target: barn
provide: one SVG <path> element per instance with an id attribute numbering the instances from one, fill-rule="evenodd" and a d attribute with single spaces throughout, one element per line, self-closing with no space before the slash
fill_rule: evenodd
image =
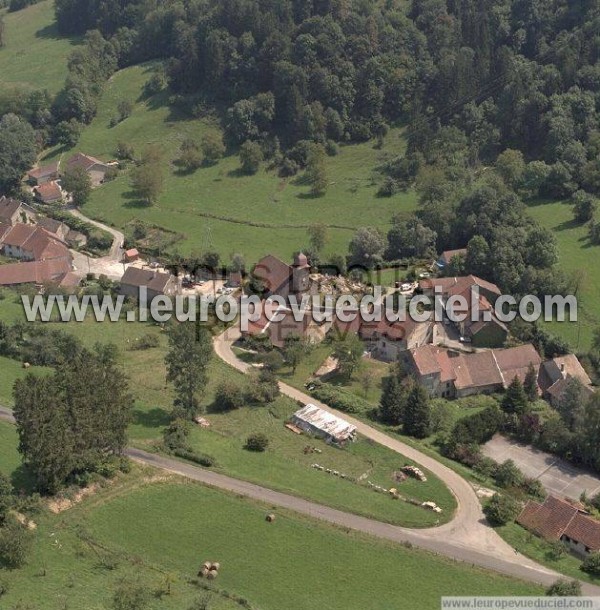
<path id="1" fill-rule="evenodd" d="M 349 441 L 355 440 L 356 431 L 356 427 L 343 419 L 312 404 L 307 404 L 293 414 L 291 421 L 297 427 L 316 436 L 323 438 L 329 443 L 342 445 Z"/>

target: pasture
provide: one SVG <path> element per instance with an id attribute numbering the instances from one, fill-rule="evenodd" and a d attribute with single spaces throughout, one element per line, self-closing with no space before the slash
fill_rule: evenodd
<path id="1" fill-rule="evenodd" d="M 575 351 L 586 351 L 591 347 L 592 331 L 600 325 L 600 269 L 595 262 L 600 255 L 600 247 L 590 244 L 587 234 L 587 226 L 575 222 L 573 218 L 572 207 L 568 202 L 543 203 L 529 207 L 529 214 L 543 226 L 553 231 L 556 237 L 559 251 L 559 267 L 574 280 L 578 287 L 577 293 L 579 322 L 553 322 L 545 323 L 549 331 L 567 340 Z"/>
<path id="2" fill-rule="evenodd" d="M 144 85 L 156 69 L 156 64 L 150 63 L 124 69 L 115 74 L 105 86 L 96 117 L 84 130 L 76 147 L 70 150 L 55 149 L 47 152 L 46 160 L 69 155 L 79 150 L 106 160 L 115 158 L 118 141 L 132 145 L 137 156 L 148 143 L 159 143 L 164 155 L 165 178 L 164 189 L 157 204 L 151 207 L 143 205 L 131 188 L 127 170 L 116 179 L 95 190 L 83 212 L 120 228 L 135 218 L 184 234 L 184 239 L 174 247 L 180 252 L 215 250 L 226 260 L 231 253 L 241 252 L 251 263 L 269 251 L 287 260 L 295 250 L 308 246 L 307 227 L 315 222 L 330 225 L 326 254 L 345 253 L 355 228 L 371 224 L 386 231 L 393 213 L 411 214 L 417 205 L 414 193 L 402 193 L 390 198 L 379 198 L 372 170 L 387 156 L 401 153 L 405 146 L 402 131 L 394 129 L 387 138 L 383 150 L 375 150 L 372 142 L 341 147 L 337 156 L 327 158 L 329 189 L 323 197 L 313 198 L 300 175 L 283 179 L 264 165 L 255 176 L 240 175 L 238 154 L 231 150 L 215 165 L 201 168 L 191 173 L 182 172 L 174 163 L 184 138 L 200 139 L 205 132 L 220 130 L 216 118 L 209 116 L 193 120 L 170 105 L 168 92 L 163 91 L 151 97 L 144 96 Z M 133 109 L 129 117 L 114 126 L 112 119 L 118 114 L 117 107 L 122 99 L 132 103 Z"/>
<path id="3" fill-rule="evenodd" d="M 43 1 L 16 12 L 0 11 L 4 14 L 5 34 L 5 46 L 0 49 L 0 88 L 5 89 L 16 88 L 25 90 L 46 89 L 52 94 L 56 94 L 63 87 L 67 72 L 67 57 L 79 42 L 79 38 L 67 38 L 59 36 L 54 20 L 54 3 L 50 0 Z"/>

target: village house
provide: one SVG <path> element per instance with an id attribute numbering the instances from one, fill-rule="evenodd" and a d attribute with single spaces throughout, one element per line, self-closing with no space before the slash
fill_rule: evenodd
<path id="1" fill-rule="evenodd" d="M 307 404 L 292 415 L 291 422 L 296 427 L 309 433 L 324 439 L 329 443 L 339 445 L 343 445 L 349 441 L 355 440 L 356 434 L 356 427 L 345 420 L 312 404 Z"/>
<path id="2" fill-rule="evenodd" d="M 442 253 L 436 262 L 437 267 L 441 270 L 445 269 L 452 261 L 456 257 L 465 257 L 467 253 L 467 248 L 461 249 L 449 250 L 442 252 Z"/>
<path id="3" fill-rule="evenodd" d="M 51 283 L 70 288 L 78 285 L 80 280 L 72 271 L 71 261 L 66 258 L 53 259 L 40 261 L 20 262 L 0 265 L 0 286 L 5 286 L 9 287 L 27 284 L 31 284 L 40 288 L 45 284 Z"/>
<path id="4" fill-rule="evenodd" d="M 431 345 L 427 345 L 408 351 L 403 359 L 407 366 L 432 397 L 459 398 L 471 395 L 497 392 L 508 387 L 516 376 L 523 382 L 531 364 L 538 373 L 541 362 L 540 356 L 532 345 L 528 344 L 512 348 L 488 350 L 474 353 L 464 353 Z"/>
<path id="5" fill-rule="evenodd" d="M 28 182 L 33 186 L 39 186 L 52 181 L 56 181 L 59 177 L 59 162 L 55 162 L 50 164 L 32 169 L 27 174 Z"/>
<path id="6" fill-rule="evenodd" d="M 549 541 L 562 541 L 572 553 L 582 558 L 600 550 L 600 522 L 590 517 L 582 507 L 549 495 L 543 503 L 530 500 L 516 519 L 517 523 L 529 531 Z"/>
<path id="7" fill-rule="evenodd" d="M 33 192 L 36 199 L 40 202 L 46 204 L 62 203 L 64 200 L 65 194 L 58 182 L 54 181 L 49 181 L 33 188 Z"/>
<path id="8" fill-rule="evenodd" d="M 44 229 L 35 225 L 23 224 L 16 224 L 3 235 L 0 245 L 5 256 L 25 261 L 37 261 L 63 258 L 71 260 L 71 255 L 65 243 L 60 240 Z"/>
<path id="9" fill-rule="evenodd" d="M 541 365 L 539 377 L 538 381 L 543 397 L 547 400 L 555 407 L 559 404 L 570 379 L 575 378 L 579 380 L 583 391 L 586 398 L 591 397 L 594 392 L 591 379 L 581 364 L 577 357 L 573 354 L 568 354 L 563 356 L 559 356 L 545 362 Z"/>
<path id="10" fill-rule="evenodd" d="M 137 300 L 143 305 L 149 304 L 154 298 L 162 295 L 171 296 L 178 294 L 179 288 L 177 278 L 171 274 L 149 269 L 141 269 L 134 267 L 128 267 L 121 279 L 120 286 L 120 293 L 126 296 Z M 146 287 L 146 298 L 144 299 L 140 292 L 141 287 Z"/>
<path id="11" fill-rule="evenodd" d="M 34 210 L 28 204 L 3 196 L 0 199 L 0 224 L 10 226 L 14 226 L 18 223 L 29 224 L 35 224 L 37 216 Z"/>
<path id="12" fill-rule="evenodd" d="M 261 315 L 259 319 L 254 321 L 249 321 L 247 330 L 242 332 L 242 336 L 249 337 L 268 338 L 272 346 L 282 349 L 289 338 L 307 339 L 317 342 L 320 337 L 314 332 L 315 324 L 311 319 L 310 311 L 302 311 L 298 321 L 292 310 L 284 306 L 280 306 L 265 299 L 261 304 Z"/>
<path id="13" fill-rule="evenodd" d="M 261 282 L 265 290 L 266 296 L 278 295 L 284 298 L 294 295 L 300 295 L 309 291 L 310 285 L 310 268 L 307 257 L 304 254 L 300 253 L 294 257 L 293 265 L 289 265 L 272 255 L 268 255 L 262 258 L 255 266 L 253 272 L 254 277 Z"/>
<path id="14" fill-rule="evenodd" d="M 75 248 L 84 246 L 87 242 L 87 236 L 79 232 L 72 229 L 65 223 L 49 217 L 40 217 L 37 222 L 37 226 L 44 229 L 60 240 L 67 243 L 71 247 Z"/>
<path id="15" fill-rule="evenodd" d="M 97 186 L 103 183 L 107 172 L 111 169 L 111 165 L 103 162 L 94 157 L 78 152 L 67 161 L 65 166 L 67 171 L 76 168 L 82 168 L 87 172 L 91 179 L 92 186 Z"/>
<path id="16" fill-rule="evenodd" d="M 463 340 L 469 342 L 475 347 L 499 347 L 503 346 L 508 336 L 508 328 L 496 317 L 493 305 L 501 292 L 497 286 L 476 276 L 471 275 L 462 277 L 439 278 L 425 279 L 420 282 L 420 287 L 424 294 L 432 298 L 438 295 L 448 312 L 449 318 L 453 321 Z M 467 304 L 466 310 L 457 303 L 458 298 Z"/>

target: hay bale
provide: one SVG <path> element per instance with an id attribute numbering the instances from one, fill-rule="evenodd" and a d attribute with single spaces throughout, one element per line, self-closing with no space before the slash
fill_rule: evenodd
<path id="1" fill-rule="evenodd" d="M 25 369 L 29 369 L 31 365 L 30 364 L 29 362 L 23 362 L 22 364 L 22 368 Z"/>
<path id="2" fill-rule="evenodd" d="M 200 577 L 206 578 L 208 575 L 210 571 L 209 569 L 204 566 L 203 566 L 198 574 L 199 578 Z"/>
<path id="3" fill-rule="evenodd" d="M 210 570 L 220 570 L 220 566 L 221 567 L 219 562 L 215 562 L 211 564 Z"/>
<path id="4" fill-rule="evenodd" d="M 212 563 L 208 561 L 205 561 L 202 567 L 208 569 L 206 570 L 210 570 L 212 565 Z"/>
<path id="5" fill-rule="evenodd" d="M 207 576 L 207 577 L 209 580 L 213 580 L 217 578 L 218 574 L 218 571 L 216 570 L 209 570 Z"/>
<path id="6" fill-rule="evenodd" d="M 270 523 L 274 522 L 276 518 L 275 514 L 271 514 L 273 513 L 266 515 L 266 521 Z"/>

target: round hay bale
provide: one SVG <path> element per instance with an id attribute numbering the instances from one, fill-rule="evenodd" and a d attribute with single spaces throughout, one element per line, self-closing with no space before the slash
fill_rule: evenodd
<path id="1" fill-rule="evenodd" d="M 208 569 L 206 570 L 210 570 L 212 565 L 212 563 L 208 561 L 205 561 L 202 567 Z"/>
<path id="2" fill-rule="evenodd" d="M 198 575 L 204 578 L 207 577 L 210 571 L 209 569 L 203 566 L 200 571 Z"/>
<path id="3" fill-rule="evenodd" d="M 209 580 L 213 580 L 217 578 L 218 574 L 218 571 L 216 570 L 209 570 L 207 576 L 207 577 Z"/>
<path id="4" fill-rule="evenodd" d="M 270 523 L 274 522 L 276 518 L 274 514 L 271 513 L 266 516 L 266 521 Z"/>
<path id="5" fill-rule="evenodd" d="M 221 567 L 219 562 L 213 562 L 210 568 L 212 570 L 220 570 L 220 566 Z"/>
<path id="6" fill-rule="evenodd" d="M 22 368 L 25 369 L 29 369 L 31 365 L 30 364 L 29 362 L 23 362 L 22 364 Z"/>

